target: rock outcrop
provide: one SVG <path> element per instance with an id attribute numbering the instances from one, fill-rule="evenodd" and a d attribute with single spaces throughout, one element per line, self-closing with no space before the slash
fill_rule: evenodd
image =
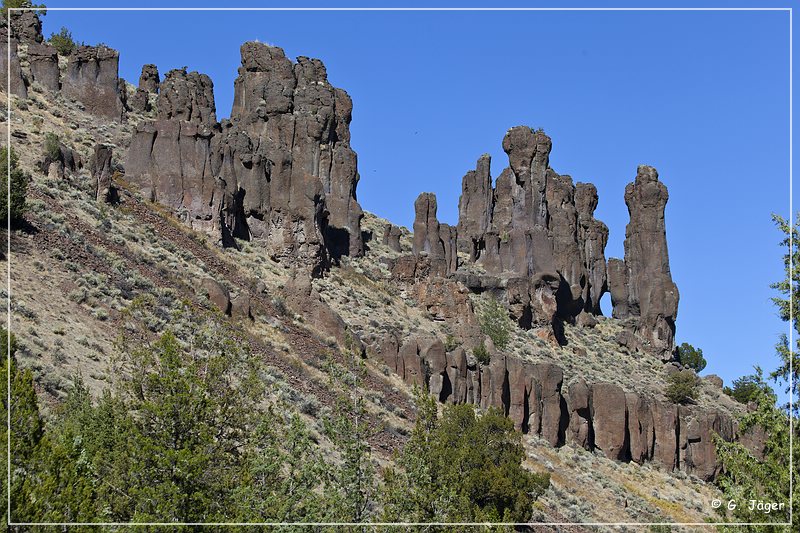
<path id="1" fill-rule="evenodd" d="M 224 244 L 234 244 L 233 237 L 262 243 L 273 258 L 317 272 L 342 255 L 358 255 L 364 252 L 360 224 L 363 214 L 356 200 L 357 169 L 355 152 L 349 147 L 349 126 L 353 105 L 346 93 L 329 85 L 324 65 L 318 60 L 300 57 L 294 65 L 279 48 L 252 42 L 241 47 L 242 64 L 236 82 L 231 119 L 216 124 L 211 80 L 202 74 L 170 71 L 159 87 L 157 120 L 141 124 L 134 137 L 128 157 L 128 176 L 151 198 L 175 210 L 192 227 L 219 236 Z"/>
<path id="2" fill-rule="evenodd" d="M 0 28 L 0 84 L 2 84 L 3 90 L 10 90 L 11 94 L 15 95 L 22 99 L 26 99 L 28 95 L 27 86 L 27 81 L 23 75 L 17 50 L 19 42 L 12 32 L 10 40 L 10 49 L 9 46 L 8 28 L 4 23 Z"/>
<path id="3" fill-rule="evenodd" d="M 440 340 L 426 336 L 401 338 L 390 332 L 377 346 L 374 354 L 407 383 L 425 388 L 442 402 L 476 404 L 484 408 L 495 407 L 508 416 L 522 432 L 537 435 L 554 447 L 570 443 L 620 461 L 654 462 L 669 471 L 680 469 L 707 481 L 714 479 L 720 472 L 713 439 L 714 433 L 729 441 L 738 439 L 758 452 L 759 440 L 739 435 L 735 421 L 724 411 L 680 407 L 644 393 L 627 392 L 614 383 L 587 383 L 580 378 L 565 387 L 563 369 L 551 363 L 533 363 L 492 351 L 490 364 L 483 365 L 468 356 L 463 346 L 447 351 Z"/>
<path id="4" fill-rule="evenodd" d="M 382 240 L 382 244 L 388 246 L 390 250 L 397 252 L 401 252 L 402 250 L 400 239 L 402 234 L 400 227 L 392 224 L 385 224 Z"/>
<path id="5" fill-rule="evenodd" d="M 118 193 L 112 181 L 113 174 L 112 165 L 112 159 L 113 151 L 111 147 L 103 144 L 98 144 L 94 147 L 92 156 L 89 162 L 89 170 L 95 185 L 95 195 L 97 200 L 107 203 L 116 203 L 118 200 Z"/>
<path id="6" fill-rule="evenodd" d="M 128 100 L 128 105 L 131 110 L 142 113 L 150 112 L 151 108 L 150 101 L 151 95 L 158 94 L 160 82 L 159 74 L 156 65 L 150 64 L 146 64 L 142 68 L 138 86 L 135 92 Z"/>
<path id="7" fill-rule="evenodd" d="M 431 262 L 431 274 L 435 276 L 444 277 L 457 269 L 456 229 L 446 224 L 439 224 L 437 217 L 437 202 L 434 193 L 421 193 L 415 201 L 415 220 L 413 226 L 414 231 L 412 252 L 415 257 L 426 256 Z"/>
<path id="8" fill-rule="evenodd" d="M 678 290 L 671 277 L 668 256 L 664 215 L 668 194 L 666 186 L 658 180 L 658 172 L 652 167 L 643 165 L 638 167 L 636 180 L 625 188 L 625 199 L 630 215 L 630 221 L 626 229 L 624 262 L 612 259 L 609 263 L 609 285 L 611 289 L 614 317 L 622 319 L 633 318 L 635 322 L 635 331 L 643 340 L 643 348 L 667 361 L 673 357 L 675 326 L 679 296 Z"/>
<path id="9" fill-rule="evenodd" d="M 58 62 L 58 57 L 56 49 L 51 45 L 33 43 L 28 45 L 28 59 L 30 67 L 31 81 L 37 83 L 50 92 L 57 92 L 60 88 L 60 74 Z"/>
<path id="10" fill-rule="evenodd" d="M 122 120 L 125 108 L 120 89 L 120 81 L 118 76 L 119 54 L 116 50 L 103 46 L 80 46 L 69 57 L 66 72 L 61 84 L 61 91 L 65 97 L 82 102 L 88 112 L 96 116 L 113 120 Z"/>

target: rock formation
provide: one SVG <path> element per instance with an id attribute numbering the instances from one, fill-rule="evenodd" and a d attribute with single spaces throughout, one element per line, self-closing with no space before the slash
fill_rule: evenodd
<path id="1" fill-rule="evenodd" d="M 652 167 L 643 165 L 638 167 L 636 179 L 625 188 L 625 199 L 630 215 L 630 221 L 626 229 L 624 262 L 615 259 L 609 260 L 609 285 L 611 289 L 614 318 L 635 318 L 635 331 L 643 340 L 645 350 L 659 355 L 665 360 L 671 359 L 673 354 L 675 326 L 679 296 L 678 290 L 671 277 L 668 256 L 664 212 L 668 197 L 667 188 L 658 179 L 658 172 Z"/>
<path id="2" fill-rule="evenodd" d="M 95 195 L 97 200 L 108 203 L 116 203 L 118 199 L 117 191 L 112 181 L 113 172 L 112 169 L 112 156 L 113 152 L 111 147 L 103 144 L 96 144 L 93 150 L 93 154 L 89 162 L 89 169 L 92 177 L 95 183 Z"/>
<path id="3" fill-rule="evenodd" d="M 382 238 L 382 244 L 387 245 L 391 251 L 398 252 L 402 251 L 400 240 L 402 233 L 400 227 L 392 224 L 385 224 L 384 231 Z"/>
<path id="4" fill-rule="evenodd" d="M 57 92 L 60 88 L 60 75 L 57 52 L 54 47 L 46 44 L 41 44 L 33 43 L 28 45 L 28 59 L 30 66 L 31 81 L 37 83 L 47 90 L 53 92 Z"/>
<path id="5" fill-rule="evenodd" d="M 626 392 L 614 383 L 587 383 L 580 378 L 565 387 L 563 369 L 551 363 L 533 363 L 493 351 L 489 365 L 482 365 L 469 358 L 462 346 L 447 352 L 439 339 L 428 337 L 406 337 L 402 340 L 391 332 L 377 346 L 374 354 L 407 383 L 425 388 L 442 402 L 477 404 L 484 408 L 495 407 L 507 415 L 522 432 L 539 436 L 554 447 L 570 443 L 621 461 L 656 462 L 668 471 L 680 469 L 709 482 L 720 473 L 713 438 L 714 433 L 729 441 L 740 437 L 735 421 L 723 411 L 708 411 L 695 407 L 677 406 L 644 393 Z M 758 439 L 740 439 L 744 444 L 758 448 Z"/>
<path id="6" fill-rule="evenodd" d="M 128 99 L 128 106 L 134 111 L 144 113 L 151 110 L 150 101 L 150 96 L 158 93 L 160 82 L 159 74 L 156 65 L 150 64 L 145 64 L 142 69 L 137 89 L 133 95 Z"/>
<path id="7" fill-rule="evenodd" d="M 157 120 L 139 125 L 128 156 L 128 177 L 151 198 L 175 210 L 193 227 L 221 237 L 223 243 L 233 244 L 233 237 L 261 242 L 275 259 L 303 265 L 316 272 L 331 259 L 364 253 L 359 220 L 364 216 L 354 194 L 358 178 L 355 152 L 349 147 L 349 125 L 353 105 L 345 92 L 330 85 L 322 62 L 300 56 L 294 65 L 279 48 L 251 42 L 241 47 L 242 65 L 236 80 L 232 118 L 217 125 L 213 104 L 213 85 L 206 75 L 171 70 L 159 87 Z"/>
<path id="8" fill-rule="evenodd" d="M 10 89 L 11 94 L 15 95 L 22 99 L 28 98 L 27 83 L 22 71 L 17 50 L 19 42 L 12 31 L 9 50 L 9 41 L 8 28 L 4 23 L 0 28 L 0 81 L 4 90 Z"/>
<path id="9" fill-rule="evenodd" d="M 427 257 L 431 264 L 431 275 L 443 277 L 457 270 L 456 229 L 446 224 L 440 224 L 437 219 L 437 203 L 435 195 L 431 193 L 421 193 L 415 202 L 415 215 L 412 254 L 418 258 L 423 255 Z"/>
<path id="10" fill-rule="evenodd" d="M 125 109 L 120 88 L 120 81 L 118 75 L 119 54 L 116 50 L 103 46 L 80 46 L 69 57 L 67 68 L 61 87 L 62 92 L 65 97 L 79 101 L 85 105 L 87 112 L 103 118 L 114 120 L 121 120 Z"/>

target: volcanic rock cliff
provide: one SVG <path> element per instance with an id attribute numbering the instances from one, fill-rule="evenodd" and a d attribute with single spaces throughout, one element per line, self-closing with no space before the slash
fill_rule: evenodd
<path id="1" fill-rule="evenodd" d="M 39 18 L 26 16 L 11 26 L 11 49 L 0 52 L 6 64 L 0 68 L 15 95 L 24 98 L 30 87 L 77 102 L 99 119 L 117 123 L 139 117 L 121 164 L 113 162 L 112 147 L 97 143 L 88 159 L 97 201 L 115 203 L 114 174 L 124 169 L 124 181 L 188 226 L 231 248 L 246 240 L 292 272 L 281 288 L 287 307 L 339 343 L 382 363 L 406 383 L 423 387 L 442 401 L 500 408 L 522 432 L 540 437 L 551 446 L 574 445 L 619 461 L 654 462 L 711 480 L 718 472 L 712 434 L 731 440 L 740 436 L 729 410 L 707 405 L 676 406 L 652 390 L 599 379 L 585 379 L 548 356 L 569 350 L 581 358 L 587 351 L 571 345 L 564 328 L 591 332 L 613 322 L 615 354 L 633 361 L 645 360 L 661 372 L 661 362 L 673 359 L 678 291 L 670 275 L 664 214 L 668 193 L 654 168 L 642 165 L 623 195 L 629 211 L 624 260 L 604 258 L 609 229 L 593 216 L 599 199 L 595 186 L 555 172 L 548 164 L 553 141 L 542 131 L 520 126 L 509 129 L 502 142 L 509 164 L 493 182 L 490 157 L 483 155 L 463 178 L 457 226 L 438 222 L 436 196 L 422 192 L 414 203 L 413 235 L 391 223 L 381 227 L 385 256 L 366 250 L 365 239 L 376 239 L 375 230 L 361 232 L 363 213 L 357 199 L 357 157 L 349 142 L 353 104 L 345 91 L 331 86 L 323 63 L 302 56 L 293 63 L 280 48 L 253 42 L 243 44 L 231 118 L 218 121 L 211 78 L 179 68 L 160 78 L 155 65 L 144 65 L 136 92 L 125 87 L 117 75 L 119 53 L 106 47 L 81 47 L 68 58 L 64 73 L 58 67 L 58 57 L 42 40 Z M 328 284 L 335 268 L 359 257 L 377 271 L 375 277 L 387 288 L 385 304 L 421 309 L 428 324 L 399 328 L 400 315 L 380 324 L 369 309 L 370 328 L 358 329 L 351 313 L 362 304 L 356 294 L 336 302 Z M 480 328 L 478 306 L 487 295 L 502 303 L 515 324 L 543 345 L 538 360 L 493 344 Z M 249 301 L 265 291 L 238 287 L 235 298 L 215 280 L 205 279 L 198 283 L 224 315 L 249 320 L 254 316 Z M 81 159 L 63 145 L 59 166 L 75 172 Z M 613 320 L 601 316 L 600 299 L 610 290 L 613 304 Z M 474 353 L 483 346 L 489 362 L 480 362 Z"/>
<path id="2" fill-rule="evenodd" d="M 139 125 L 127 158 L 127 177 L 153 199 L 173 209 L 191 226 L 219 237 L 226 246 L 235 244 L 233 237 L 263 243 L 272 256 L 315 272 L 343 255 L 358 255 L 364 252 L 359 222 L 363 214 L 356 198 L 356 155 L 349 145 L 352 103 L 346 92 L 329 85 L 324 65 L 318 60 L 301 57 L 294 65 L 280 48 L 252 42 L 241 47 L 242 65 L 235 83 L 234 102 L 230 120 L 216 121 L 211 79 L 195 72 L 170 71 L 159 87 L 156 120 Z"/>

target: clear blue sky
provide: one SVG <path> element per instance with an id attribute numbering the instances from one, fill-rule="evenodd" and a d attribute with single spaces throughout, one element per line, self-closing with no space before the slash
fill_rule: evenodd
<path id="1" fill-rule="evenodd" d="M 554 141 L 550 164 L 557 172 L 596 184 L 601 199 L 596 215 L 611 228 L 607 257 L 622 257 L 627 212 L 622 195 L 640 163 L 654 165 L 671 193 L 666 215 L 673 276 L 681 293 L 676 339 L 702 347 L 709 363 L 705 373 L 718 373 L 727 383 L 760 364 L 768 371 L 777 365 L 773 347 L 784 328 L 771 302 L 769 284 L 783 277 L 779 234 L 769 218 L 772 212 L 789 215 L 789 14 L 785 12 L 247 12 L 85 13 L 51 11 L 43 20 L 46 35 L 66 25 L 80 41 L 105 43 L 121 51 L 121 75 L 135 84 L 143 63 L 155 63 L 161 73 L 183 66 L 209 74 L 214 81 L 218 118 L 229 116 L 241 42 L 256 39 L 283 47 L 289 57 L 305 55 L 324 60 L 332 83 L 347 90 L 354 100 L 352 143 L 359 156 L 359 200 L 366 209 L 401 225 L 412 225 L 414 199 L 421 190 L 437 193 L 440 220 L 455 224 L 462 177 L 484 151 L 492 154 L 494 177 L 508 164 L 500 144 L 507 128 L 521 124 L 544 128 Z M 49 7 L 121 6 L 115 2 L 45 1 Z M 171 3 L 177 6 L 224 5 L 196 0 Z M 128 1 L 125 6 L 146 6 L 160 3 Z M 615 6 L 645 6 L 654 4 L 617 2 Z M 270 5 L 239 0 L 237 6 Z M 748 3 L 707 4 L 743 7 Z"/>

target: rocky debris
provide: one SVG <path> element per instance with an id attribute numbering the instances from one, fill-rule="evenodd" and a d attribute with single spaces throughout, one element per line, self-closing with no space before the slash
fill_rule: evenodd
<path id="1" fill-rule="evenodd" d="M 133 110 L 137 112 L 144 113 L 151 111 L 150 96 L 159 92 L 160 80 L 158 71 L 156 65 L 150 64 L 145 64 L 142 69 L 137 89 L 133 95 L 128 99 L 128 106 Z"/>
<path id="2" fill-rule="evenodd" d="M 401 248 L 400 238 L 402 234 L 401 228 L 392 224 L 385 224 L 384 231 L 382 238 L 382 244 L 388 246 L 390 250 L 397 252 L 402 252 L 402 246 Z"/>
<path id="3" fill-rule="evenodd" d="M 60 90 L 60 74 L 58 62 L 58 55 L 56 49 L 52 46 L 45 44 L 39 44 L 33 43 L 28 45 L 28 59 L 30 67 L 31 81 L 37 83 L 47 90 L 55 93 Z"/>
<path id="4" fill-rule="evenodd" d="M 9 45 L 8 28 L 3 24 L 0 28 L 0 83 L 4 89 L 10 85 L 11 94 L 15 95 L 22 99 L 26 99 L 28 95 L 27 88 L 27 82 L 23 75 L 17 51 L 19 41 L 12 36 L 10 40 L 10 50 Z"/>
<path id="5" fill-rule="evenodd" d="M 722 391 L 724 382 L 723 382 L 722 378 L 715 374 L 709 374 L 701 378 L 706 382 L 710 384 L 715 388 Z"/>
<path id="6" fill-rule="evenodd" d="M 364 344 L 356 334 L 350 330 L 339 314 L 324 301 L 317 290 L 313 287 L 311 279 L 306 273 L 298 270 L 293 272 L 289 282 L 284 288 L 285 301 L 288 308 L 297 314 L 302 316 L 307 323 L 319 331 L 333 337 L 342 349 L 349 349 L 362 356 L 367 352 Z"/>
<path id="7" fill-rule="evenodd" d="M 11 13 L 10 19 L 10 23 L 13 37 L 23 44 L 37 43 L 41 43 L 43 40 L 41 19 L 35 11 L 19 11 Z M 5 26 L 5 19 L 2 24 Z"/>
<path id="8" fill-rule="evenodd" d="M 224 245 L 234 245 L 233 237 L 262 243 L 274 259 L 317 273 L 342 255 L 358 255 L 364 252 L 360 224 L 363 214 L 354 194 L 357 182 L 356 157 L 349 144 L 352 103 L 346 93 L 329 85 L 325 68 L 320 61 L 302 57 L 294 65 L 279 48 L 249 41 L 241 47 L 242 62 L 236 82 L 231 119 L 217 125 L 213 103 L 213 86 L 208 76 L 183 70 L 169 72 L 159 87 L 158 120 L 140 123 L 128 154 L 128 175 L 149 197 L 175 210 L 192 227 L 220 237 Z"/>
<path id="9" fill-rule="evenodd" d="M 428 257 L 431 263 L 431 274 L 440 277 L 445 277 L 457 268 L 456 229 L 446 224 L 440 224 L 437 219 L 437 202 L 434 193 L 421 193 L 415 201 L 415 215 L 412 253 L 416 257 L 424 256 Z"/>
<path id="10" fill-rule="evenodd" d="M 118 74 L 119 54 L 116 50 L 103 46 L 80 46 L 69 56 L 66 73 L 62 81 L 62 93 L 66 97 L 83 103 L 87 111 L 96 116 L 118 121 L 123 119 L 124 107 Z"/>
<path id="11" fill-rule="evenodd" d="M 231 303 L 229 291 L 217 281 L 212 278 L 205 278 L 200 281 L 199 286 L 200 291 L 206 294 L 210 302 L 216 306 L 223 314 L 230 315 L 231 311 Z"/>
<path id="12" fill-rule="evenodd" d="M 535 363 L 508 356 L 497 351 L 488 340 L 487 345 L 491 358 L 488 365 L 480 365 L 460 346 L 448 352 L 440 340 L 425 336 L 404 338 L 392 331 L 374 349 L 375 355 L 408 384 L 424 387 L 442 402 L 479 404 L 482 408 L 496 407 L 509 417 L 521 432 L 537 435 L 556 448 L 566 443 L 601 452 L 607 457 L 622 461 L 657 462 L 669 471 L 679 468 L 706 481 L 713 480 L 719 473 L 712 435 L 715 431 L 728 441 L 737 437 L 734 419 L 720 411 L 705 412 L 696 407 L 689 409 L 662 402 L 638 392 L 627 392 L 613 383 L 587 383 L 581 378 L 564 388 L 562 368 L 550 363 Z M 763 450 L 763 436 L 749 435 L 741 441 L 756 451 L 761 441 Z"/>
<path id="13" fill-rule="evenodd" d="M 116 203 L 119 199 L 117 190 L 112 181 L 113 174 L 112 165 L 112 158 L 113 152 L 111 147 L 103 144 L 95 144 L 92 156 L 89 162 L 89 170 L 95 185 L 96 200 L 108 203 Z"/>
<path id="14" fill-rule="evenodd" d="M 609 260 L 609 280 L 614 308 L 614 317 L 623 319 L 631 317 L 636 319 L 635 331 L 643 340 L 643 349 L 666 360 L 673 358 L 675 325 L 679 297 L 678 290 L 671 277 L 667 248 L 664 212 L 668 197 L 667 187 L 658 180 L 658 173 L 653 167 L 642 165 L 638 167 L 636 180 L 626 186 L 625 199 L 630 215 L 630 221 L 626 229 L 624 265 L 618 260 Z"/>

